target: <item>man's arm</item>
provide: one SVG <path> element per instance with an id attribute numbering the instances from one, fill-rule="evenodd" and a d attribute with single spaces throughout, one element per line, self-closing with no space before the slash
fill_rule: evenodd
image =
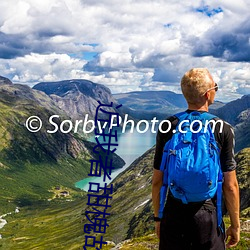
<path id="1" fill-rule="evenodd" d="M 163 179 L 163 172 L 159 170 L 155 169 L 154 170 L 152 180 L 152 197 L 154 212 L 154 216 L 157 217 L 158 217 L 158 215 L 160 204 L 160 190 L 162 185 Z M 155 229 L 158 239 L 160 236 L 160 222 L 156 222 Z"/>
<path id="2" fill-rule="evenodd" d="M 240 239 L 240 226 L 239 213 L 240 209 L 239 200 L 239 188 L 236 176 L 236 170 L 232 171 L 224 172 L 224 178 L 223 189 L 224 197 L 227 209 L 230 217 L 231 225 L 227 230 L 226 233 L 226 239 L 230 239 L 226 245 L 227 249 L 231 247 L 236 246 Z"/>

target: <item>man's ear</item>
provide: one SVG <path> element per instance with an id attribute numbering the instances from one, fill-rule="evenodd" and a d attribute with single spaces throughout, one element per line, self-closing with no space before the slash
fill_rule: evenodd
<path id="1" fill-rule="evenodd" d="M 210 94 L 209 91 L 205 93 L 204 96 L 207 101 L 210 97 Z"/>

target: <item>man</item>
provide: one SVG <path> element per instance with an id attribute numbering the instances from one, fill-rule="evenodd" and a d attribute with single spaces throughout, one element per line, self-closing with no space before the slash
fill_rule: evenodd
<path id="1" fill-rule="evenodd" d="M 239 208 L 239 189 L 236 177 L 236 164 L 234 158 L 234 135 L 232 127 L 227 123 L 223 121 L 223 131 L 220 133 L 218 124 L 216 124 L 214 135 L 220 151 L 220 160 L 224 178 L 223 187 L 223 194 L 225 202 L 230 218 L 231 224 L 225 234 L 217 225 L 216 202 L 214 198 L 200 202 L 192 202 L 184 205 L 181 200 L 176 199 L 169 191 L 163 217 L 160 221 L 158 216 L 160 195 L 160 191 L 163 181 L 163 173 L 160 168 L 164 145 L 171 138 L 178 123 L 178 118 L 173 116 L 168 118 L 172 125 L 171 130 L 167 133 L 162 133 L 158 130 L 154 163 L 154 169 L 152 181 L 152 197 L 154 209 L 155 227 L 156 233 L 160 241 L 159 250 L 178 250 L 199 249 L 220 250 L 225 249 L 225 240 L 227 240 L 226 248 L 229 248 L 237 245 L 239 241 L 240 235 Z M 201 112 L 208 112 L 208 106 L 214 102 L 215 94 L 218 89 L 217 84 L 213 81 L 212 77 L 207 69 L 199 68 L 195 68 L 185 73 L 181 81 L 181 88 L 188 105 L 188 112 L 196 111 Z M 162 131 L 165 130 L 163 126 Z"/>

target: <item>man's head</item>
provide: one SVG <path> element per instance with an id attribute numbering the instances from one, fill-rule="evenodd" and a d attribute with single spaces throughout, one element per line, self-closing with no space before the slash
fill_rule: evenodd
<path id="1" fill-rule="evenodd" d="M 217 86 L 213 80 L 211 75 L 207 69 L 203 68 L 193 68 L 184 74 L 181 81 L 181 88 L 184 96 L 188 103 L 189 104 L 195 104 L 195 105 L 204 103 L 207 99 L 209 105 L 214 102 L 215 92 L 217 89 L 216 85 Z"/>

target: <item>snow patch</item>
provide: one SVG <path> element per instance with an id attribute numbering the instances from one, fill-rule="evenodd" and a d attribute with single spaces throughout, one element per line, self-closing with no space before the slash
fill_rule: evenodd
<path id="1" fill-rule="evenodd" d="M 139 190 L 145 187 L 145 185 L 142 185 L 142 186 L 137 189 Z"/>
<path id="2" fill-rule="evenodd" d="M 135 210 L 142 206 L 146 204 L 150 199 L 148 199 L 142 203 L 135 208 L 134 210 Z"/>

